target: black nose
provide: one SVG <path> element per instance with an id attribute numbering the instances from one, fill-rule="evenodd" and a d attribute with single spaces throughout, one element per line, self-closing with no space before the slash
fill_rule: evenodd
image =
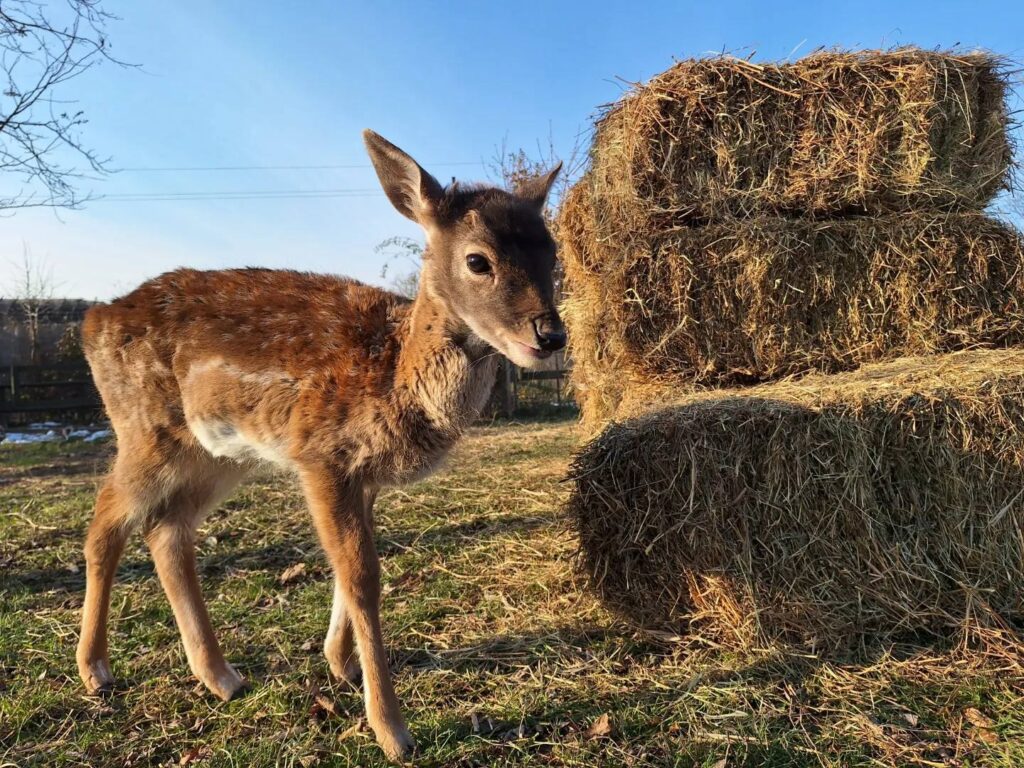
<path id="1" fill-rule="evenodd" d="M 567 336 L 563 326 L 560 321 L 545 318 L 541 320 L 535 321 L 535 329 L 537 342 L 540 349 L 544 351 L 554 352 L 562 349 L 566 346 Z"/>

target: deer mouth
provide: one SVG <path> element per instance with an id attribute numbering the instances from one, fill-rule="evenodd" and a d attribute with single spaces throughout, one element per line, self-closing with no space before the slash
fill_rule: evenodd
<path id="1" fill-rule="evenodd" d="M 513 340 L 516 349 L 533 361 L 542 361 L 547 359 L 552 355 L 552 351 L 548 350 L 544 350 L 518 340 Z"/>

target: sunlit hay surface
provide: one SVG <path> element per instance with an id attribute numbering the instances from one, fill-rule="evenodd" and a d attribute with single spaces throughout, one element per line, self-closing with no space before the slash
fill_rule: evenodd
<path id="1" fill-rule="evenodd" d="M 584 227 L 566 228 L 562 235 L 566 277 L 566 314 L 576 369 L 573 373 L 586 424 L 594 426 L 609 418 L 628 389 L 672 382 L 679 387 L 713 387 L 769 381 L 793 374 L 850 370 L 869 362 L 983 346 L 1024 344 L 1024 242 L 1013 228 L 979 213 L 913 212 L 882 217 L 826 220 L 762 218 L 698 227 L 675 228 L 649 237 L 648 244 L 607 259 L 600 268 L 577 254 L 596 249 Z M 571 197 L 562 216 L 572 221 L 580 216 Z"/>
<path id="2" fill-rule="evenodd" d="M 621 344 L 610 322 L 610 308 L 615 299 L 607 280 L 603 275 L 598 253 L 599 247 L 594 241 L 592 195 L 589 180 L 585 179 L 572 187 L 561 204 L 555 230 L 559 245 L 559 254 L 564 267 L 564 299 L 560 310 L 569 332 L 569 353 L 573 362 L 569 377 L 573 394 L 581 409 L 581 419 L 584 424 L 597 424 L 609 417 L 621 397 L 623 386 L 620 377 Z"/>
<path id="3" fill-rule="evenodd" d="M 609 282 L 620 281 L 619 299 L 608 307 L 615 319 L 614 330 L 621 335 L 627 364 L 646 373 L 678 375 L 699 385 L 758 382 L 809 371 L 832 372 L 851 369 L 866 362 L 994 344 L 1024 343 L 1024 244 L 1012 228 L 978 213 L 942 216 L 927 211 L 881 218 L 822 221 L 771 219 L 670 231 L 654 240 L 649 251 L 633 253 L 621 274 L 608 274 Z"/>
<path id="4" fill-rule="evenodd" d="M 602 598 L 617 611 L 642 624 L 683 626 L 691 620 L 723 642 L 749 647 L 778 638 L 816 650 L 917 633 L 969 633 L 997 629 L 1024 615 L 1024 350 L 967 352 L 869 365 L 854 373 L 813 377 L 744 389 L 696 393 L 662 409 L 656 399 L 631 404 L 638 417 L 611 425 L 577 456 L 570 475 L 575 488 L 569 506 L 580 536 L 582 568 Z"/>
<path id="5" fill-rule="evenodd" d="M 982 208 L 1007 183 L 1012 157 L 1005 100 L 1007 64 L 991 54 L 926 51 L 909 48 L 888 51 L 837 52 L 819 51 L 791 64 L 759 64 L 729 56 L 683 61 L 628 93 L 599 121 L 592 154 L 597 217 L 606 235 L 623 226 L 628 233 L 663 228 L 667 222 L 703 222 L 718 218 L 770 214 L 821 216 L 882 213 L 920 208 Z"/>

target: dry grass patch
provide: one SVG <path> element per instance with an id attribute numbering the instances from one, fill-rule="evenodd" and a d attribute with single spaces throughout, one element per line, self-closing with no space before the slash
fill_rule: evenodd
<path id="1" fill-rule="evenodd" d="M 384 573 L 384 623 L 397 686 L 420 749 L 417 766 L 722 766 L 742 766 L 1017 765 L 1024 759 L 1021 674 L 1014 660 L 944 646 L 880 649 L 868 662 L 828 660 L 771 646 L 742 652 L 716 647 L 710 635 L 674 636 L 639 633 L 610 616 L 574 576 L 575 534 L 562 506 L 571 487 L 561 481 L 577 441 L 574 424 L 499 425 L 475 430 L 453 455 L 448 469 L 427 482 L 382 495 L 377 507 L 377 537 Z M 73 660 L 82 590 L 81 542 L 95 490 L 96 474 L 36 474 L 0 484 L 0 766 L 384 766 L 384 758 L 363 726 L 361 697 L 331 684 L 319 649 L 330 614 L 331 581 L 298 494 L 284 477 L 252 481 L 208 521 L 200 533 L 200 569 L 215 625 L 229 657 L 255 684 L 249 696 L 227 704 L 210 699 L 190 677 L 170 611 L 140 541 L 130 547 L 114 592 L 112 641 L 115 672 L 124 683 L 114 698 L 104 701 L 83 696 Z M 25 469 L 62 463 L 61 453 L 0 449 L 0 462 Z M 302 562 L 302 575 L 282 584 L 280 576 Z M 977 730 L 967 716 L 992 726 Z"/>

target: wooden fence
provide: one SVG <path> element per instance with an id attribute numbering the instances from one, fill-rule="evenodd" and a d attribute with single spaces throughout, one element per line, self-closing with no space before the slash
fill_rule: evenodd
<path id="1" fill-rule="evenodd" d="M 80 419 L 91 422 L 102 415 L 102 404 L 94 385 L 88 367 L 83 363 L 56 363 L 52 364 L 8 366 L 0 371 L 0 427 L 47 419 L 60 420 Z M 534 371 L 523 370 L 504 361 L 492 403 L 491 413 L 506 417 L 550 412 L 573 405 L 567 391 L 567 371 L 560 356 L 553 369 Z"/>
<path id="2" fill-rule="evenodd" d="M 503 359 L 492 403 L 492 413 L 505 417 L 554 412 L 564 408 L 573 407 L 574 402 L 568 391 L 568 377 L 570 369 L 566 367 L 564 357 L 559 353 L 553 368 L 542 370 L 524 370 Z"/>
<path id="3" fill-rule="evenodd" d="M 52 364 L 8 366 L 0 371 L 0 427 L 23 423 L 34 420 L 79 417 L 90 421 L 100 416 L 102 405 L 87 366 L 83 363 L 56 363 Z"/>

